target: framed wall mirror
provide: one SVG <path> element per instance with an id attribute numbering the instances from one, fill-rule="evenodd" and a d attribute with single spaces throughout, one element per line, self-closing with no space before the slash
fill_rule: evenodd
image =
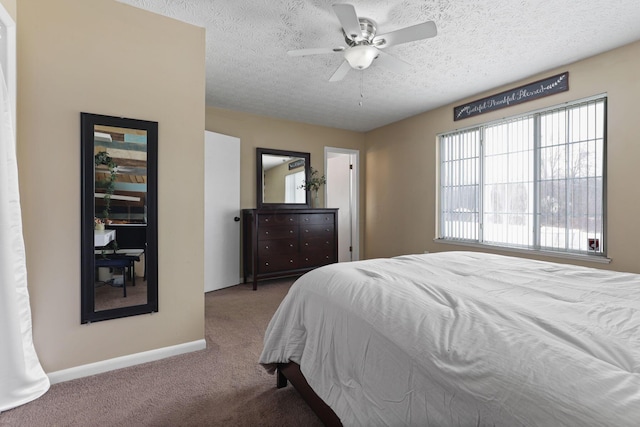
<path id="1" fill-rule="evenodd" d="M 158 311 L 157 254 L 157 169 L 158 123 L 149 121 L 85 113 L 81 113 L 81 185 L 82 189 L 81 220 L 82 259 L 81 270 L 81 322 L 86 323 L 154 312 Z"/>
<path id="2" fill-rule="evenodd" d="M 257 208 L 310 208 L 310 197 L 309 192 L 301 188 L 304 182 L 310 174 L 310 153 L 262 148 L 257 148 L 256 164 L 257 168 L 256 174 L 257 178 L 256 190 L 257 196 Z"/>

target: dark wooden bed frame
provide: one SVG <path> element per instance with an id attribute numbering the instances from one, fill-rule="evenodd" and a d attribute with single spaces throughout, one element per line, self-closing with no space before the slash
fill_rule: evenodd
<path id="1" fill-rule="evenodd" d="M 326 426 L 342 426 L 341 421 L 335 413 L 315 392 L 310 386 L 302 373 L 298 364 L 294 362 L 277 364 L 277 388 L 282 388 L 287 386 L 287 381 L 291 382 L 294 387 L 309 406 Z"/>

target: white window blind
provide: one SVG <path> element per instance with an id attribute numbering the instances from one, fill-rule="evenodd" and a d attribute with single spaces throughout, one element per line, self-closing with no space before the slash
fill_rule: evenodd
<path id="1" fill-rule="evenodd" d="M 304 185 L 305 175 L 305 171 L 300 172 L 286 175 L 285 178 L 285 203 L 305 203 L 306 199 L 306 191 L 301 187 Z"/>
<path id="2" fill-rule="evenodd" d="M 494 245 L 599 255 L 605 255 L 605 241 L 604 200 L 606 121 L 606 96 L 490 123 L 473 128 L 440 135 L 440 238 Z"/>

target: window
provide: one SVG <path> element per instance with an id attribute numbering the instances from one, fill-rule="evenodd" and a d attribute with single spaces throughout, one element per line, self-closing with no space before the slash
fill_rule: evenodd
<path id="1" fill-rule="evenodd" d="M 440 136 L 440 239 L 521 248 L 598 255 L 605 255 L 604 191 L 606 143 L 606 96 L 595 98 L 445 134 Z"/>
<path id="2" fill-rule="evenodd" d="M 306 192 L 303 188 L 305 177 L 305 171 L 299 171 L 301 172 L 290 174 L 285 176 L 285 203 L 306 203 Z"/>

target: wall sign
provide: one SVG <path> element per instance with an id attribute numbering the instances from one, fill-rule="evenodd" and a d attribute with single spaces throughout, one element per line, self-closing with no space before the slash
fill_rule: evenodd
<path id="1" fill-rule="evenodd" d="M 290 170 L 304 166 L 305 163 L 304 159 L 300 159 L 293 161 L 288 164 L 288 169 Z"/>
<path id="2" fill-rule="evenodd" d="M 563 73 L 513 89 L 459 106 L 454 107 L 454 121 L 463 119 L 529 101 L 568 90 L 568 72 Z"/>

